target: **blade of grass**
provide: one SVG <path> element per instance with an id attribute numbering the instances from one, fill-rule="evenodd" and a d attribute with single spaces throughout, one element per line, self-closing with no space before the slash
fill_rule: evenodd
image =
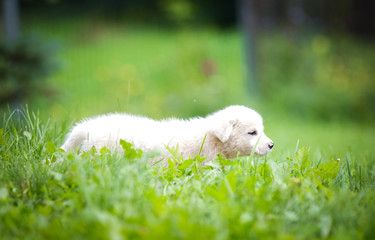
<path id="1" fill-rule="evenodd" d="M 352 189 L 352 177 L 350 169 L 349 161 L 347 152 L 345 155 L 346 155 L 346 160 L 348 172 L 349 179 L 350 185 L 350 189 Z"/>
<path id="2" fill-rule="evenodd" d="M 294 164 L 298 149 L 299 143 L 299 138 L 297 141 L 295 152 L 292 163 L 291 168 L 290 174 L 292 175 L 293 173 L 293 168 Z"/>
<path id="3" fill-rule="evenodd" d="M 200 156 L 205 142 L 207 135 L 207 133 L 204 137 L 203 141 L 201 145 L 200 150 L 198 154 L 198 156 Z"/>

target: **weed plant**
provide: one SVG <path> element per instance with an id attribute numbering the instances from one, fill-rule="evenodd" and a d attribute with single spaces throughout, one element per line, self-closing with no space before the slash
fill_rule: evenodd
<path id="1" fill-rule="evenodd" d="M 167 167 L 149 164 L 150 155 L 135 149 L 129 144 L 123 141 L 124 154 L 112 153 L 105 148 L 82 153 L 66 153 L 59 149 L 57 144 L 62 142 L 67 124 L 56 125 L 49 122 L 41 122 L 36 114 L 25 110 L 4 115 L 0 128 L 0 239 L 373 239 L 375 235 L 374 225 L 375 211 L 374 203 L 375 195 L 375 163 L 373 155 L 348 154 L 342 159 L 331 158 L 323 154 L 313 154 L 308 148 L 297 145 L 294 152 L 289 155 L 281 154 L 258 158 L 252 156 L 230 160 L 219 157 L 214 161 L 202 164 L 205 159 L 199 155 L 185 160 L 174 154 Z"/>

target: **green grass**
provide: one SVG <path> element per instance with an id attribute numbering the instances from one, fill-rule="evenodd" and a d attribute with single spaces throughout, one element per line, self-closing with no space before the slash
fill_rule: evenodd
<path id="1" fill-rule="evenodd" d="M 61 69 L 46 80 L 55 93 L 50 99 L 41 96 L 29 102 L 30 108 L 41 113 L 43 118 L 51 118 L 57 120 L 73 116 L 78 119 L 96 114 L 117 111 L 126 111 L 160 118 L 173 115 L 187 117 L 193 114 L 200 114 L 231 104 L 248 102 L 242 76 L 241 66 L 240 39 L 231 31 L 226 33 L 210 29 L 200 29 L 196 31 L 187 29 L 178 31 L 174 30 L 129 26 L 125 24 L 78 20 L 55 23 L 52 27 L 49 22 L 31 21 L 29 28 L 52 41 L 60 42 L 61 50 L 58 57 Z M 213 75 L 207 76 L 201 71 L 205 61 L 211 61 L 216 71 Z M 220 101 L 211 101 L 220 97 Z"/>
<path id="2" fill-rule="evenodd" d="M 276 151 L 263 158 L 241 158 L 233 160 L 218 159 L 204 166 L 199 165 L 203 158 L 186 159 L 177 166 L 173 164 L 166 168 L 148 165 L 147 153 L 141 155 L 135 150 L 123 143 L 126 150 L 124 155 L 112 154 L 104 148 L 98 156 L 93 150 L 80 155 L 63 153 L 55 146 L 61 143 L 67 129 L 66 125 L 41 122 L 38 117 L 26 110 L 16 113 L 11 117 L 5 115 L 0 128 L 0 230 L 2 239 L 196 239 L 312 239 L 374 239 L 375 195 L 375 160 L 372 152 L 352 153 L 348 150 L 339 162 L 333 155 L 312 151 L 296 142 L 290 152 Z M 48 159 L 62 158 L 66 159 L 63 163 L 50 164 Z M 351 148 L 361 148 L 361 142 L 353 142 Z"/>

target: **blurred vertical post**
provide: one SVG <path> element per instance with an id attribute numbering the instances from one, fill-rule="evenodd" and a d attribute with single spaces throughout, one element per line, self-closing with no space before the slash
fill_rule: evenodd
<path id="1" fill-rule="evenodd" d="M 11 43 L 15 41 L 19 38 L 20 32 L 19 10 L 19 4 L 18 0 L 2 0 L 3 18 L 4 23 L 5 39 L 6 42 Z"/>
<path id="2" fill-rule="evenodd" d="M 237 0 L 237 8 L 239 23 L 240 30 L 243 35 L 244 46 L 245 52 L 245 72 L 246 84 L 248 85 L 249 91 L 252 96 L 258 96 L 259 94 L 258 78 L 257 71 L 256 43 L 256 35 L 255 37 L 256 29 L 256 20 L 254 8 L 254 4 L 253 0 Z"/>

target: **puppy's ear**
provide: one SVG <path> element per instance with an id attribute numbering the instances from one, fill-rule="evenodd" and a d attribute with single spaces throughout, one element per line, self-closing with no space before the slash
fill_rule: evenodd
<path id="1" fill-rule="evenodd" d="M 224 121 L 222 122 L 211 127 L 212 128 L 208 131 L 215 136 L 222 142 L 226 142 L 229 138 L 233 129 L 234 121 Z"/>

